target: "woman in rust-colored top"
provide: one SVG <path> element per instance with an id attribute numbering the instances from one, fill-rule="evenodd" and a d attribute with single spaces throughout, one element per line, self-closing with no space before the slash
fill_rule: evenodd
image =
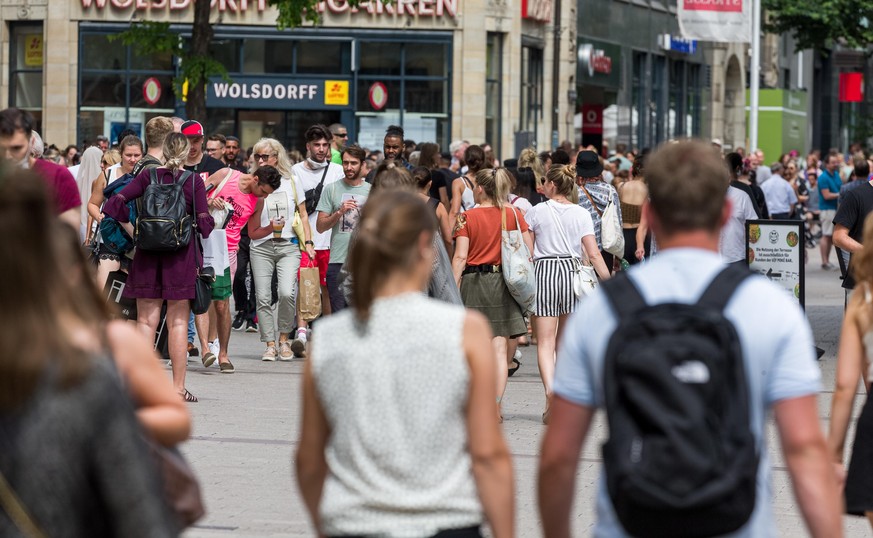
<path id="1" fill-rule="evenodd" d="M 534 251 L 527 224 L 519 211 L 506 202 L 511 183 L 509 172 L 504 168 L 480 170 L 477 174 L 474 190 L 477 206 L 457 216 L 454 232 L 456 243 L 452 265 L 455 280 L 459 285 L 464 306 L 481 311 L 489 319 L 493 335 L 495 354 L 503 370 L 505 361 L 507 369 L 512 359 L 508 340 L 528 333 L 521 308 L 515 301 L 505 284 L 501 270 L 501 249 L 502 213 L 505 217 L 507 230 L 521 230 L 529 252 Z M 507 384 L 507 375 L 498 377 L 498 407 Z"/>

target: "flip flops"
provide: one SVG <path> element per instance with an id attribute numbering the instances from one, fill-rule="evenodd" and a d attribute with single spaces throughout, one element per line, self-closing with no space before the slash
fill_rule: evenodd
<path id="1" fill-rule="evenodd" d="M 185 388 L 184 392 L 180 393 L 180 395 L 184 401 L 190 403 L 194 403 L 198 402 L 198 399 L 186 389 Z"/>

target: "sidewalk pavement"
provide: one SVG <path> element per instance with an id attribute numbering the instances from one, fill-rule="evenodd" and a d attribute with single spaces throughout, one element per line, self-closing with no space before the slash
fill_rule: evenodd
<path id="1" fill-rule="evenodd" d="M 301 395 L 300 388 L 304 361 L 282 362 L 260 362 L 263 346 L 256 335 L 233 331 L 229 353 L 237 369 L 234 375 L 220 374 L 216 366 L 205 370 L 196 360 L 189 363 L 188 387 L 201 401 L 190 406 L 195 421 L 192 439 L 182 448 L 199 477 L 209 514 L 184 536 L 202 538 L 290 536 L 314 536 L 294 478 L 292 459 L 300 426 Z M 540 421 L 545 400 L 536 365 L 535 347 L 523 348 L 522 368 L 509 380 L 504 406 L 504 432 L 511 448 L 515 472 L 517 536 L 524 538 L 541 536 L 535 489 L 538 452 L 544 428 Z M 808 250 L 809 261 L 806 267 L 806 309 L 819 347 L 826 351 L 821 361 L 823 387 L 819 402 L 821 422 L 826 429 L 834 380 L 835 362 L 844 298 L 837 271 L 822 271 L 818 248 Z M 597 416 L 580 460 L 573 516 L 574 536 L 588 536 L 594 520 L 594 497 L 601 464 L 600 445 L 605 437 L 605 425 L 601 415 Z M 768 433 L 768 447 L 773 467 L 773 504 L 780 536 L 807 535 L 781 454 L 775 428 L 771 422 Z M 869 536 L 870 528 L 864 519 L 845 517 L 846 537 Z M 855 417 L 863 401 L 862 395 L 856 401 Z"/>

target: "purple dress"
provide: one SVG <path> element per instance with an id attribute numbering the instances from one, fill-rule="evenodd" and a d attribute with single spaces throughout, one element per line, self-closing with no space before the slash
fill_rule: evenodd
<path id="1" fill-rule="evenodd" d="M 123 295 L 133 298 L 175 300 L 189 300 L 195 298 L 195 282 L 200 254 L 194 237 L 188 245 L 176 251 L 160 252 L 136 251 L 130 267 L 129 275 Z M 125 203 L 141 197 L 150 182 L 150 170 L 143 170 L 119 193 L 108 200 L 104 205 L 103 213 L 121 222 L 129 222 L 129 212 Z M 196 195 L 197 214 L 196 219 L 199 231 L 203 237 L 208 237 L 214 226 L 214 221 L 208 212 L 207 202 L 203 180 L 196 174 L 186 179 L 183 190 L 189 214 L 193 211 L 192 201 Z M 184 171 L 173 172 L 164 168 L 156 168 L 159 183 L 168 184 L 173 183 Z"/>

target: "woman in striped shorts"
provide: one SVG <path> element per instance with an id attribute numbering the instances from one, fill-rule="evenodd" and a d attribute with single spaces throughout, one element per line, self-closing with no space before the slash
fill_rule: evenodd
<path id="1" fill-rule="evenodd" d="M 526 213 L 525 218 L 534 237 L 535 274 L 537 283 L 537 297 L 535 311 L 535 328 L 538 339 L 538 364 L 547 399 L 543 422 L 548 421 L 550 399 L 555 368 L 556 343 L 560 338 L 562 328 L 569 314 L 574 311 L 576 300 L 573 290 L 572 280 L 576 259 L 589 260 L 602 280 L 609 279 L 610 273 L 597 246 L 592 219 L 588 211 L 578 205 L 578 192 L 575 185 L 576 171 L 573 165 L 551 167 L 542 188 L 549 201 L 534 206 Z"/>

